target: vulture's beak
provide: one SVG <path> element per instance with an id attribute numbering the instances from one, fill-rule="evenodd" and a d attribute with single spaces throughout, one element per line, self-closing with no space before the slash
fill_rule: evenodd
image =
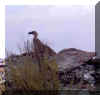
<path id="1" fill-rule="evenodd" d="M 33 30 L 32 32 L 28 32 L 28 34 L 33 34 Z"/>

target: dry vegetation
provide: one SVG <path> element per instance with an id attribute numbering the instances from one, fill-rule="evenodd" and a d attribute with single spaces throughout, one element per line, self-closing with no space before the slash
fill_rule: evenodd
<path id="1" fill-rule="evenodd" d="M 32 56 L 27 55 L 25 56 L 21 56 L 19 55 L 17 56 L 13 54 L 14 55 L 9 56 L 6 62 L 8 66 L 6 69 L 6 91 L 10 91 L 18 90 L 25 92 L 26 91 L 39 91 L 58 90 L 59 88 L 58 72 L 58 68 L 56 62 L 57 61 L 53 58 L 52 60 L 50 60 L 46 57 L 42 60 L 40 61 L 41 67 L 41 73 L 39 70 L 39 66 L 36 60 L 33 59 Z M 26 43 L 25 48 L 27 48 L 23 50 L 26 50 L 26 54 L 28 51 L 28 53 L 30 52 L 28 47 L 28 43 Z M 11 94 L 12 93 L 10 92 L 10 94 L 8 94 L 6 95 L 11 95 Z M 13 95 L 17 95 L 15 92 Z M 27 94 L 30 95 L 32 94 Z M 19 93 L 18 95 L 20 95 Z M 24 95 L 26 95 L 25 93 Z"/>

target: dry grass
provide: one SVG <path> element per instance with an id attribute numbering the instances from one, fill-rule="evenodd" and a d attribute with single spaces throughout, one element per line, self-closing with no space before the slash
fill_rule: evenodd
<path id="1" fill-rule="evenodd" d="M 10 78 L 7 79 L 10 79 L 12 82 L 13 87 L 17 89 L 28 90 L 55 90 L 59 89 L 59 84 L 57 72 L 58 68 L 55 60 L 50 61 L 50 62 L 46 59 L 41 61 L 41 72 L 39 72 L 39 70 L 38 63 L 33 63 L 33 60 L 28 56 L 24 58 L 22 58 L 23 60 L 23 65 L 19 65 L 21 64 L 19 62 L 18 65 L 14 66 L 15 65 L 10 65 L 15 63 L 11 63 L 14 61 L 11 61 L 7 64 L 10 64 L 9 69 L 11 70 L 7 73 L 10 73 L 7 75 L 10 75 Z M 20 59 L 21 61 L 21 58 Z"/>

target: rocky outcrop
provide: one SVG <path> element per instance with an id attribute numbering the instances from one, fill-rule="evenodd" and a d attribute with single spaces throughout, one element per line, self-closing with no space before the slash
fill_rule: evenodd
<path id="1" fill-rule="evenodd" d="M 61 84 L 62 84 L 66 87 L 71 84 L 71 81 L 73 81 L 73 85 L 81 83 L 82 81 L 84 82 L 80 85 L 83 85 L 85 80 L 89 85 L 90 83 L 90 86 L 94 86 L 95 80 L 95 78 L 91 75 L 95 75 L 95 72 L 94 65 L 90 65 L 90 63 L 88 61 L 92 59 L 92 58 L 96 56 L 95 52 L 88 52 L 73 48 L 68 48 L 70 49 L 65 49 L 59 52 L 56 56 L 56 63 L 58 64 L 59 70 L 59 78 L 61 82 Z"/>
<path id="2" fill-rule="evenodd" d="M 83 64 L 90 59 L 95 56 L 95 52 L 88 52 L 73 48 L 68 48 L 70 49 L 65 49 L 59 52 L 56 56 L 56 61 L 59 67 L 59 70 L 69 69 L 68 70 L 76 67 L 82 64 Z"/>

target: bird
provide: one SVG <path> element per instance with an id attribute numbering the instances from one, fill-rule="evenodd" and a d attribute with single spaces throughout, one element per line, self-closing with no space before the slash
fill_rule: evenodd
<path id="1" fill-rule="evenodd" d="M 40 41 L 42 40 L 39 40 L 37 31 L 33 30 L 35 31 L 28 32 L 29 35 L 34 35 L 33 42 L 35 53 L 37 53 L 37 55 L 41 58 L 43 58 L 45 55 L 46 54 L 49 56 L 53 54 L 55 54 L 55 52 L 53 52 L 53 50 L 47 45 L 42 42 Z"/>
<path id="2" fill-rule="evenodd" d="M 48 57 L 52 54 L 51 53 L 55 54 L 51 48 L 43 43 L 43 42 L 40 41 L 42 40 L 39 40 L 37 31 L 32 31 L 27 33 L 30 35 L 33 35 L 34 36 L 33 40 L 34 50 L 33 50 L 35 55 L 35 59 L 38 61 L 39 69 L 40 73 L 41 71 L 41 61 L 42 61 L 46 58 L 44 57 Z"/>

